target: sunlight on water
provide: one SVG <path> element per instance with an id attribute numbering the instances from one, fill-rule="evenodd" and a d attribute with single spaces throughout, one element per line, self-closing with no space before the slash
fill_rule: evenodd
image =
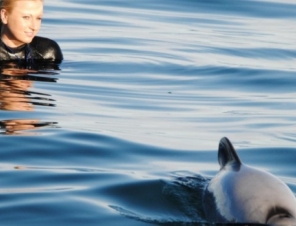
<path id="1" fill-rule="evenodd" d="M 295 167 L 295 118 L 296 102 L 295 98 L 296 40 L 296 5 L 294 1 L 264 0 L 234 2 L 230 0 L 212 1 L 151 0 L 105 1 L 45 0 L 45 15 L 39 35 L 55 39 L 62 48 L 65 60 L 59 65 L 40 65 L 32 71 L 1 67 L 0 88 L 0 133 L 1 137 L 0 168 L 1 177 L 0 190 L 0 222 L 5 225 L 152 225 L 194 225 L 203 221 L 201 210 L 201 188 L 219 169 L 217 154 L 219 139 L 226 136 L 231 139 L 243 162 L 279 176 L 296 194 Z M 15 219 L 23 219 L 22 223 Z"/>
<path id="2" fill-rule="evenodd" d="M 183 10 L 161 4 L 135 3 L 122 3 L 82 4 L 75 1 L 63 2 L 58 8 L 54 1 L 48 4 L 50 26 L 55 26 L 55 30 L 66 55 L 66 61 L 63 68 L 65 78 L 59 80 L 60 84 L 68 85 L 72 84 L 74 89 L 83 91 L 80 102 L 86 104 L 83 111 L 72 99 L 60 97 L 61 103 L 72 102 L 72 109 L 64 109 L 60 111 L 74 112 L 78 116 L 93 115 L 90 119 L 78 120 L 83 124 L 77 124 L 78 130 L 84 124 L 85 129 L 105 133 L 109 135 L 144 143 L 183 148 L 185 139 L 186 148 L 213 148 L 212 143 L 217 141 L 222 135 L 231 135 L 240 143 L 247 140 L 257 146 L 289 145 L 286 140 L 279 140 L 276 136 L 270 137 L 270 131 L 266 134 L 257 130 L 262 127 L 266 132 L 266 125 L 270 124 L 273 133 L 292 132 L 292 127 L 284 125 L 291 122 L 274 125 L 273 121 L 282 115 L 281 107 L 290 102 L 282 103 L 279 109 L 271 97 L 292 100 L 294 94 L 292 86 L 286 85 L 294 82 L 292 73 L 295 68 L 295 52 L 292 47 L 295 43 L 295 21 L 283 15 L 273 18 L 266 12 L 258 22 L 258 15 L 253 17 L 225 11 L 223 6 L 216 12 L 211 9 L 216 4 L 190 3 L 182 5 Z M 57 15 L 66 7 L 73 9 L 62 16 L 63 22 L 58 26 L 54 23 Z M 204 11 L 194 12 L 191 7 L 201 5 Z M 66 127 L 71 126 L 72 122 L 63 118 Z M 284 115 L 291 115 L 295 108 L 291 107 L 290 111 L 286 111 Z M 42 34 L 55 36 L 50 32 L 43 29 Z M 246 9 L 253 7 L 251 3 L 244 2 Z M 273 94 L 274 89 L 284 94 Z M 62 23 L 67 24 L 66 33 Z M 96 118 L 94 112 L 100 112 Z M 86 12 L 90 13 L 92 17 L 87 16 Z M 88 91 L 88 87 L 92 87 L 92 91 Z M 67 92 L 60 94 L 69 96 Z M 216 101 L 208 101 L 209 97 Z M 230 123 L 231 117 L 235 123 Z M 198 101 L 198 97 L 205 100 Z M 199 140 L 196 144 L 192 140 Z M 268 112 L 267 118 L 264 112 Z M 270 107 L 266 102 L 270 102 Z M 89 97 L 92 101 L 88 102 Z"/>

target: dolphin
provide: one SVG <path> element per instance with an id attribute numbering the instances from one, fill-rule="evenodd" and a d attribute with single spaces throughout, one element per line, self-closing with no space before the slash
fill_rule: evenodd
<path id="1" fill-rule="evenodd" d="M 242 163 L 229 139 L 225 137 L 220 140 L 218 154 L 218 161 L 220 166 L 220 170 L 217 174 L 208 184 L 204 189 L 203 200 L 203 207 L 207 221 L 214 223 L 237 223 L 264 224 L 280 226 L 296 226 L 296 197 L 286 184 L 272 174 L 254 168 Z"/>

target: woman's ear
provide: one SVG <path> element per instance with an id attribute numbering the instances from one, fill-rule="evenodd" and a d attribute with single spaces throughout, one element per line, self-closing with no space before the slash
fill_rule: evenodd
<path id="1" fill-rule="evenodd" d="M 2 24 L 7 24 L 7 22 L 8 14 L 6 9 L 1 9 L 0 13 L 1 17 L 1 20 Z"/>

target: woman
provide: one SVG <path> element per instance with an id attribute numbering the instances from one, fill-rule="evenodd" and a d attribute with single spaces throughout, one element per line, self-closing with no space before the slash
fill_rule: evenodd
<path id="1" fill-rule="evenodd" d="M 0 60 L 15 60 L 20 61 L 24 60 L 26 62 L 33 60 L 48 60 L 60 62 L 63 58 L 61 50 L 59 46 L 55 41 L 45 38 L 36 36 L 41 26 L 41 22 L 43 14 L 43 0 L 0 0 L 1 25 L 0 26 L 1 31 L 0 52 Z"/>

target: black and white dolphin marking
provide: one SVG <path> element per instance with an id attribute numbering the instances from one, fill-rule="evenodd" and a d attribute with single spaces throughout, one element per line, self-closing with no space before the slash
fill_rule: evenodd
<path id="1" fill-rule="evenodd" d="M 247 223 L 289 226 L 296 226 L 296 199 L 294 195 L 287 185 L 271 174 L 248 166 L 242 163 L 231 143 L 227 138 L 222 138 L 219 144 L 218 159 L 221 168 L 217 175 L 210 181 L 204 192 L 203 204 L 206 217 L 208 221 L 216 223 Z"/>

